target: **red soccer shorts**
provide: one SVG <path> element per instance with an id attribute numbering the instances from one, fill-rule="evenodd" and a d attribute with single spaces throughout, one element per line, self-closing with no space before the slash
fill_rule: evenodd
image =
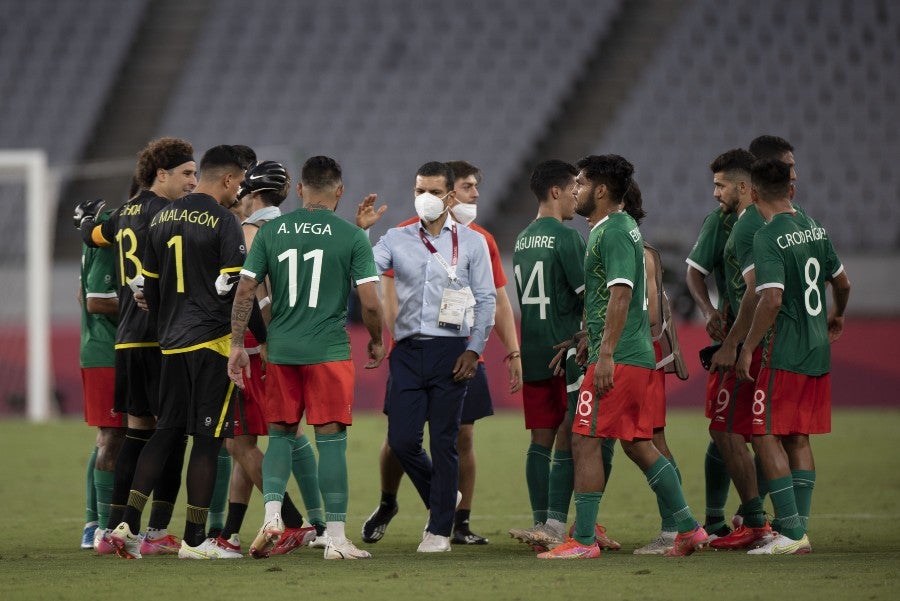
<path id="1" fill-rule="evenodd" d="M 707 404 L 713 406 L 713 411 L 710 423 L 710 430 L 741 434 L 749 441 L 752 431 L 752 410 L 755 387 L 755 383 L 747 381 L 742 382 L 738 381 L 734 370 L 730 370 L 722 374 L 721 383 L 712 400 L 707 399 Z M 750 374 L 759 374 L 762 355 L 762 347 L 756 347 L 751 360 Z"/>
<path id="2" fill-rule="evenodd" d="M 752 404 L 752 431 L 754 435 L 772 434 L 776 435 L 809 434 L 827 433 L 831 431 L 831 397 L 830 374 L 812 376 L 781 370 L 765 368 L 758 373 Z"/>
<path id="3" fill-rule="evenodd" d="M 322 425 L 333 422 L 348 425 L 352 425 L 352 411 L 354 380 L 354 366 L 351 360 L 305 365 L 282 365 L 269 363 L 267 368 L 266 383 L 266 412 L 267 422 L 292 424 L 298 423 L 305 412 L 307 425 Z"/>
<path id="4" fill-rule="evenodd" d="M 245 375 L 243 379 L 245 387 L 238 397 L 234 419 L 234 436 L 243 435 L 266 435 L 268 431 L 265 412 L 266 397 L 265 388 L 265 369 L 259 354 L 250 354 L 249 358 L 250 362 L 250 377 Z"/>
<path id="5" fill-rule="evenodd" d="M 711 420 L 714 415 L 714 410 L 716 395 L 720 387 L 720 372 L 708 372 L 707 376 L 705 402 L 705 416 Z"/>
<path id="6" fill-rule="evenodd" d="M 613 376 L 614 388 L 602 397 L 598 397 L 593 385 L 593 380 L 596 364 L 591 364 L 588 368 L 580 390 L 573 423 L 573 432 L 584 436 L 608 438 L 631 441 L 637 439 L 651 439 L 653 434 L 653 417 L 649 409 L 648 391 L 654 370 L 647 368 L 615 363 Z"/>
<path id="7" fill-rule="evenodd" d="M 566 385 L 566 378 L 562 376 L 555 376 L 548 379 L 529 382 L 524 382 L 522 390 L 525 425 L 527 430 L 540 429 L 555 429 L 561 424 L 565 416 L 568 403 Z"/>
<path id="8" fill-rule="evenodd" d="M 97 427 L 125 427 L 125 415 L 114 410 L 115 390 L 115 368 L 110 367 L 81 368 L 83 388 L 85 422 L 90 426 Z"/>

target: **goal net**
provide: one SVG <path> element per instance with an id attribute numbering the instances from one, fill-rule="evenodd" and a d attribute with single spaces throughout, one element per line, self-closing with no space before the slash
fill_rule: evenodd
<path id="1" fill-rule="evenodd" d="M 0 273 L 0 414 L 16 413 L 24 410 L 32 421 L 43 421 L 51 416 L 50 295 L 52 240 L 51 233 L 56 221 L 56 200 L 50 184 L 46 153 L 40 150 L 0 150 Z"/>

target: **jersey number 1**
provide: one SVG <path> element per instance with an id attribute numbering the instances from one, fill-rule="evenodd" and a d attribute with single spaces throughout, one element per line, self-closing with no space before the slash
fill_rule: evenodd
<path id="1" fill-rule="evenodd" d="M 305 262 L 311 259 L 313 261 L 308 307 L 313 308 L 317 308 L 322 268 L 322 264 L 324 253 L 323 249 L 315 249 L 303 254 L 303 261 Z M 286 251 L 277 256 L 279 262 L 288 260 L 288 270 L 289 306 L 293 308 L 296 304 L 298 295 L 297 274 L 297 262 L 298 251 L 294 248 Z"/>

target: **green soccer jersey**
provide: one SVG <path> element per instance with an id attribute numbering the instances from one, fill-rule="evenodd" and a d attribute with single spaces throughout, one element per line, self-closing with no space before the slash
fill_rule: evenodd
<path id="1" fill-rule="evenodd" d="M 756 233 L 766 222 L 759 213 L 755 205 L 750 205 L 741 214 L 734 225 L 725 245 L 724 252 L 724 269 L 726 284 L 727 297 L 730 309 L 729 314 L 736 317 L 744 294 L 746 290 L 746 283 L 743 276 L 747 269 L 753 267 L 753 240 Z"/>
<path id="2" fill-rule="evenodd" d="M 822 375 L 830 371 L 830 353 L 825 296 L 827 282 L 841 273 L 843 268 L 825 229 L 813 219 L 799 211 L 792 213 L 779 213 L 756 233 L 753 247 L 757 292 L 773 286 L 782 289 L 782 304 L 766 346 L 763 366 L 813 376 Z"/>
<path id="3" fill-rule="evenodd" d="M 712 272 L 719 296 L 717 306 L 720 311 L 724 311 L 726 304 L 726 294 L 727 289 L 723 255 L 726 242 L 736 221 L 736 216 L 732 213 L 725 213 L 720 206 L 706 216 L 697 239 L 686 261 L 690 265 L 699 271 L 705 276 Z M 732 312 L 727 312 L 727 322 L 728 328 L 732 324 L 735 316 Z"/>
<path id="4" fill-rule="evenodd" d="M 267 335 L 268 359 L 272 363 L 288 365 L 305 365 L 350 359 L 349 337 L 346 330 L 347 302 L 352 281 L 357 285 L 378 280 L 371 246 L 364 232 L 328 210 L 300 208 L 267 223 L 258 231 L 241 274 L 262 281 L 267 275 L 271 282 L 272 316 Z"/>
<path id="5" fill-rule="evenodd" d="M 115 367 L 115 352 L 114 348 L 118 320 L 117 315 L 95 314 L 87 312 L 88 298 L 118 298 L 114 249 L 110 247 L 90 247 L 83 245 L 80 277 L 81 295 L 81 325 L 80 364 L 82 368 L 105 367 Z M 101 215 L 98 224 L 109 220 L 109 211 Z"/>
<path id="6" fill-rule="evenodd" d="M 611 286 L 623 284 L 632 288 L 632 294 L 625 325 L 617 346 L 613 352 L 614 363 L 632 365 L 654 369 L 656 364 L 649 326 L 643 239 L 635 221 L 623 211 L 611 214 L 596 224 L 591 230 L 584 262 L 585 280 L 585 315 L 589 345 L 589 363 L 598 361 L 600 345 L 604 330 Z"/>
<path id="7" fill-rule="evenodd" d="M 548 366 L 556 351 L 553 346 L 571 338 L 580 328 L 583 309 L 584 276 L 583 265 L 585 243 L 580 233 L 563 225 L 560 221 L 552 217 L 543 217 L 534 221 L 517 237 L 513 259 L 516 287 L 521 313 L 523 381 L 536 381 L 552 378 L 553 372 Z"/>

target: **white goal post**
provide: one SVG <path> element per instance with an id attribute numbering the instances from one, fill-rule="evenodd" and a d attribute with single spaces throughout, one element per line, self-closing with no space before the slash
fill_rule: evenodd
<path id="1" fill-rule="evenodd" d="M 51 416 L 51 390 L 50 321 L 52 230 L 56 222 L 56 201 L 52 197 L 46 153 L 42 150 L 0 150 L 0 180 L 25 183 L 25 219 L 27 231 L 26 266 L 25 322 L 27 333 L 27 416 L 32 421 L 46 421 Z"/>

